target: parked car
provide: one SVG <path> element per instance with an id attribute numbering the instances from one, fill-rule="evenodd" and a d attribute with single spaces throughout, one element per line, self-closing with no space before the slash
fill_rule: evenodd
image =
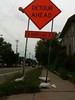
<path id="1" fill-rule="evenodd" d="M 32 65 L 32 67 L 37 67 L 34 65 Z"/>

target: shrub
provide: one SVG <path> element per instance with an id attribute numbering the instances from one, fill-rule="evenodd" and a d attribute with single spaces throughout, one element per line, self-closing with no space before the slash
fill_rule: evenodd
<path id="1" fill-rule="evenodd" d="M 75 84 L 75 74 L 70 80 L 71 82 Z"/>
<path id="2" fill-rule="evenodd" d="M 62 78 L 62 79 L 67 80 L 68 78 L 68 71 L 64 68 L 60 67 L 58 71 L 60 75 Z"/>
<path id="3" fill-rule="evenodd" d="M 75 72 L 75 55 L 71 56 L 69 56 L 68 59 L 66 66 L 69 71 Z"/>

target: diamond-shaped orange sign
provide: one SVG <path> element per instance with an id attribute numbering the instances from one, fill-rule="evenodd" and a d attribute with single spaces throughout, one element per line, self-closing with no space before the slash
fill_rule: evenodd
<path id="1" fill-rule="evenodd" d="M 59 8 L 57 7 L 56 6 L 54 3 L 49 0 L 34 0 L 33 2 L 29 4 L 26 8 L 23 9 L 23 11 L 32 21 L 39 29 L 41 29 L 47 24 L 55 17 L 61 12 Z"/>

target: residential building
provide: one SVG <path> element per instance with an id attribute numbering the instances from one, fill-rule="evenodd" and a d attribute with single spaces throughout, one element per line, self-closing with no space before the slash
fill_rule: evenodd
<path id="1" fill-rule="evenodd" d="M 75 13 L 73 16 L 69 17 L 62 31 L 60 36 L 62 39 L 62 44 L 65 48 L 67 53 L 67 55 L 74 55 L 75 53 Z"/>

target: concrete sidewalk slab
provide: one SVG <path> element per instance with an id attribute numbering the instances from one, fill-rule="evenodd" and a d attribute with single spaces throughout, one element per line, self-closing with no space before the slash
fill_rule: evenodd
<path id="1" fill-rule="evenodd" d="M 14 95 L 7 97 L 7 100 L 33 100 L 33 94 L 21 94 L 17 95 Z"/>
<path id="2" fill-rule="evenodd" d="M 50 84 L 53 84 L 53 82 L 56 86 L 55 90 L 54 88 L 48 89 L 48 91 L 59 91 L 62 92 L 60 91 L 64 92 L 68 92 L 66 91 L 71 92 L 75 92 L 75 84 L 73 84 L 67 80 L 66 80 L 61 79 L 61 77 L 56 75 L 57 74 L 51 73 L 53 72 L 48 72 L 48 76 L 50 80 Z M 47 70 L 43 69 L 42 74 L 42 76 L 45 76 L 46 71 Z"/>
<path id="3" fill-rule="evenodd" d="M 41 93 L 37 93 L 35 96 L 34 100 L 75 100 L 75 93 L 73 92 L 43 92 Z"/>
<path id="4" fill-rule="evenodd" d="M 10 96 L 6 99 L 9 100 L 75 100 L 75 92 L 42 92 L 38 93 L 34 94 L 36 95 L 32 94 L 23 94 Z"/>

